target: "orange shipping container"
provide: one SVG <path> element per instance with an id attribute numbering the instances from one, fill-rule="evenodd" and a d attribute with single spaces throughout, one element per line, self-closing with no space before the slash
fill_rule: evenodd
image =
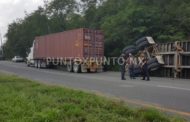
<path id="1" fill-rule="evenodd" d="M 104 55 L 104 38 L 103 34 L 100 30 L 96 30 L 81 28 L 82 29 L 78 29 L 66 31 L 58 33 L 41 36 L 35 38 L 34 49 L 34 59 L 38 59 L 55 58 L 66 58 L 75 57 L 79 58 L 96 57 L 103 57 Z"/>

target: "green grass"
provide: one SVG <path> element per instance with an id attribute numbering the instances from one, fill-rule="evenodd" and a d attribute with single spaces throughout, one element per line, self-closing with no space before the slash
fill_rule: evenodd
<path id="1" fill-rule="evenodd" d="M 116 100 L 110 100 L 106 98 L 77 90 L 73 90 L 66 88 L 61 87 L 44 85 L 36 82 L 20 78 L 13 76 L 4 75 L 0 74 L 0 122 L 6 122 L 4 121 L 13 122 L 184 122 L 184 120 L 167 116 L 153 109 L 132 109 L 127 107 L 124 102 L 114 101 Z"/>

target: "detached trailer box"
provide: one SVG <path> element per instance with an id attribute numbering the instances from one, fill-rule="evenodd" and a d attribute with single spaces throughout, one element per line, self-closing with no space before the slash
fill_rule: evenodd
<path id="1" fill-rule="evenodd" d="M 160 69 L 152 73 L 152 75 L 157 76 L 163 77 L 178 78 L 190 79 L 190 41 L 178 41 L 176 42 L 163 43 L 156 45 L 158 46 L 158 50 L 159 54 L 163 56 L 163 59 L 165 63 Z"/>
<path id="2" fill-rule="evenodd" d="M 73 72 L 85 72 L 89 71 L 94 72 L 101 70 L 102 70 L 102 60 L 101 60 L 104 56 L 104 37 L 103 33 L 99 30 L 94 30 L 82 28 L 80 29 L 73 30 L 42 36 L 36 37 L 33 45 L 34 47 L 33 49 L 34 65 L 39 68 L 43 65 L 47 65 L 51 64 L 52 65 L 56 64 L 57 65 L 61 65 L 64 63 L 59 61 L 61 60 L 65 62 L 66 62 L 67 68 L 69 72 L 75 71 Z M 93 59 L 98 59 L 93 61 L 88 59 Z M 82 62 L 87 61 L 84 63 Z"/>

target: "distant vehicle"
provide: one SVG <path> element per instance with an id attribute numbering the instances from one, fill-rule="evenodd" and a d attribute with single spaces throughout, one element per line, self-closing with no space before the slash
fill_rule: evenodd
<path id="1" fill-rule="evenodd" d="M 0 60 L 4 60 L 3 51 L 0 47 Z"/>
<path id="2" fill-rule="evenodd" d="M 103 31 L 83 28 L 72 30 L 71 30 L 58 33 L 52 34 L 36 37 L 27 58 L 27 64 L 28 66 L 32 66 L 32 65 L 37 68 L 43 68 L 55 66 L 64 66 L 64 64 L 67 68 L 67 71 L 72 72 L 78 73 L 81 72 L 101 72 L 103 69 L 103 63 L 102 59 L 104 58 L 104 36 L 102 32 Z"/>
<path id="3" fill-rule="evenodd" d="M 4 60 L 5 59 L 4 56 L 0 55 L 0 60 Z"/>
<path id="4" fill-rule="evenodd" d="M 12 61 L 15 62 L 24 62 L 24 58 L 23 58 L 19 56 L 14 56 L 16 57 L 12 58 Z"/>

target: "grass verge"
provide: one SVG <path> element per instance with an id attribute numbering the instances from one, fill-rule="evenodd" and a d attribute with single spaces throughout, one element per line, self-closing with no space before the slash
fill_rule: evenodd
<path id="1" fill-rule="evenodd" d="M 2 122 L 6 121 L 13 122 L 185 122 L 185 120 L 174 117 L 168 116 L 156 110 L 152 109 L 131 109 L 126 106 L 125 103 L 117 101 L 111 100 L 92 94 L 76 90 L 54 86 L 49 86 L 25 79 L 14 76 L 10 76 L 2 74 L 0 74 L 0 121 Z"/>

